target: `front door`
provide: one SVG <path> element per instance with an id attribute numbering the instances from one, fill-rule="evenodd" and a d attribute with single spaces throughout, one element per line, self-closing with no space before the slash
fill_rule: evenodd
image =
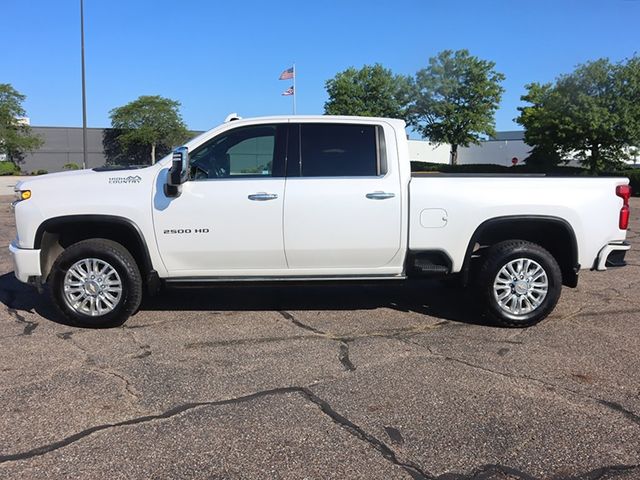
<path id="1" fill-rule="evenodd" d="M 235 128 L 226 131 L 197 147 L 190 154 L 190 180 L 183 184 L 181 196 L 174 198 L 166 198 L 160 187 L 155 194 L 153 215 L 156 237 L 162 259 L 171 277 L 257 275 L 286 271 L 286 266 L 282 233 L 284 196 L 284 152 L 286 140 L 286 124 L 266 124 Z"/>

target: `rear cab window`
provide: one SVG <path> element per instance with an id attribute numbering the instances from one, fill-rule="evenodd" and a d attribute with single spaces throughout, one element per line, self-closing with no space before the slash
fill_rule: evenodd
<path id="1" fill-rule="evenodd" d="M 383 129 L 377 125 L 355 124 L 311 123 L 293 124 L 290 129 L 287 165 L 287 175 L 295 177 L 374 177 L 386 174 L 386 160 Z"/>

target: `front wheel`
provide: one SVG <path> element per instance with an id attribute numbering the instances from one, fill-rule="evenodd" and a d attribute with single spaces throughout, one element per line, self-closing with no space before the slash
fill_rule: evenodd
<path id="1" fill-rule="evenodd" d="M 490 248 L 485 261 L 481 268 L 478 278 L 482 296 L 488 316 L 498 324 L 510 327 L 526 327 L 536 324 L 548 316 L 554 309 L 559 299 L 562 286 L 562 278 L 560 269 L 555 259 L 547 250 L 536 244 L 520 240 L 511 240 L 498 243 Z"/>
<path id="2" fill-rule="evenodd" d="M 105 239 L 89 239 L 71 245 L 57 259 L 53 267 L 49 282 L 52 299 L 63 315 L 77 325 L 88 327 L 103 327 L 119 325 L 125 322 L 136 310 L 140 304 L 142 296 L 142 282 L 139 268 L 130 253 L 121 244 Z"/>

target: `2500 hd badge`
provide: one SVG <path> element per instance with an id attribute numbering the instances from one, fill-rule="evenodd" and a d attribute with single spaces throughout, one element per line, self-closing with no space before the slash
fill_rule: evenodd
<path id="1" fill-rule="evenodd" d="M 209 228 L 196 228 L 194 229 L 186 228 L 184 229 L 166 229 L 162 232 L 165 234 L 187 234 L 196 233 L 205 234 L 210 232 Z"/>

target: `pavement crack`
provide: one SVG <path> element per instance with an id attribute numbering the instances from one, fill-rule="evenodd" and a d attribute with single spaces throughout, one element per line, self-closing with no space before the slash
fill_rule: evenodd
<path id="1" fill-rule="evenodd" d="M 628 419 L 636 424 L 640 425 L 640 416 L 629 410 L 624 407 L 618 403 L 599 399 L 596 399 L 600 404 L 623 415 Z"/>
<path id="2" fill-rule="evenodd" d="M 67 342 L 75 348 L 83 353 L 87 358 L 88 363 L 92 364 L 95 363 L 92 355 L 88 351 L 72 338 L 76 331 L 70 331 L 64 332 L 56 333 L 56 336 L 62 340 Z"/>
<path id="3" fill-rule="evenodd" d="M 349 354 L 349 346 L 347 342 L 343 341 L 340 344 L 338 357 L 340 362 L 343 366 L 346 371 L 354 371 L 356 368 L 350 359 Z"/>
<path id="4" fill-rule="evenodd" d="M 36 457 L 44 455 L 70 445 L 98 432 L 110 429 L 129 426 L 138 425 L 171 418 L 186 412 L 200 407 L 209 406 L 220 406 L 241 403 L 267 396 L 291 393 L 296 393 L 301 391 L 300 387 L 282 387 L 258 392 L 244 396 L 224 400 L 201 402 L 193 402 L 181 404 L 161 413 L 142 416 L 114 423 L 108 423 L 94 426 L 73 434 L 62 439 L 27 451 L 4 455 L 0 455 L 0 464 L 13 461 L 27 460 Z"/>
<path id="5" fill-rule="evenodd" d="M 561 391 L 590 400 L 618 414 L 622 414 L 627 419 L 640 426 L 640 416 L 615 402 L 607 401 L 591 395 L 575 390 L 548 382 L 538 378 L 506 372 L 502 372 L 485 367 L 469 362 L 457 358 L 435 354 L 448 361 L 452 361 L 493 374 L 517 380 L 525 380 L 539 384 L 549 389 L 557 391 Z"/>
<path id="6" fill-rule="evenodd" d="M 453 473 L 449 472 L 437 476 L 434 480 L 483 480 L 507 478 L 511 480 L 547 480 L 552 477 L 555 480 L 600 480 L 611 479 L 619 475 L 638 469 L 640 465 L 621 465 L 623 464 L 604 466 L 590 471 L 575 475 L 547 476 L 538 477 L 508 466 L 497 464 L 488 464 L 477 468 L 470 474 Z"/>
<path id="7" fill-rule="evenodd" d="M 324 414 L 341 427 L 359 439 L 367 443 L 376 450 L 381 453 L 384 458 L 395 465 L 403 469 L 415 480 L 424 480 L 433 479 L 434 477 L 424 471 L 417 465 L 408 461 L 401 461 L 397 456 L 394 450 L 390 448 L 387 444 L 367 432 L 362 428 L 334 410 L 330 404 L 316 395 L 309 388 L 299 388 L 300 393 L 311 402 L 317 405 Z"/>
<path id="8" fill-rule="evenodd" d="M 386 460 L 403 469 L 415 480 L 426 480 L 435 478 L 424 472 L 419 466 L 411 462 L 400 460 L 394 451 L 384 442 L 367 432 L 362 428 L 336 411 L 329 403 L 319 397 L 306 387 L 291 386 L 293 387 L 281 387 L 257 392 L 243 396 L 222 400 L 184 403 L 158 414 L 145 415 L 114 423 L 107 423 L 91 427 L 54 442 L 26 451 L 9 454 L 0 455 L 0 464 L 10 462 L 27 460 L 47 454 L 68 446 L 99 432 L 111 429 L 144 424 L 169 419 L 189 411 L 202 407 L 223 406 L 243 403 L 270 396 L 276 396 L 297 393 L 308 401 L 314 404 L 337 425 L 360 440 L 368 444 L 382 455 Z"/>
<path id="9" fill-rule="evenodd" d="M 124 326 L 122 328 L 125 333 L 132 339 L 134 344 L 138 347 L 140 351 L 135 355 L 132 357 L 136 359 L 141 359 L 150 356 L 152 352 L 150 345 L 144 343 L 139 341 L 134 331 L 130 327 Z"/>
<path id="10" fill-rule="evenodd" d="M 433 324 L 415 326 L 408 328 L 391 329 L 387 330 L 368 332 L 361 334 L 335 334 L 323 331 L 300 321 L 287 311 L 279 311 L 278 313 L 284 318 L 300 328 L 312 333 L 319 338 L 323 338 L 329 340 L 339 342 L 339 349 L 338 358 L 345 371 L 353 371 L 357 368 L 350 359 L 349 354 L 349 343 L 359 339 L 374 338 L 385 338 L 389 339 L 398 338 L 408 338 L 432 330 L 437 329 L 444 325 L 451 323 L 446 320 L 437 322 Z"/>
<path id="11" fill-rule="evenodd" d="M 616 465 L 611 465 L 598 468 L 588 472 L 586 472 L 577 476 L 567 478 L 566 480 L 600 480 L 609 479 L 622 474 L 639 469 L 640 465 L 625 465 L 620 464 Z"/>
<path id="12" fill-rule="evenodd" d="M 279 314 L 284 318 L 292 322 L 295 326 L 322 336 L 327 336 L 329 335 L 325 332 L 315 328 L 315 327 L 305 324 L 295 318 L 291 313 L 284 311 L 279 311 Z"/>
<path id="13" fill-rule="evenodd" d="M 65 341 L 67 341 L 86 356 L 86 360 L 88 364 L 96 368 L 90 368 L 90 371 L 103 375 L 116 378 L 124 384 L 124 389 L 128 397 L 136 403 L 140 401 L 140 396 L 133 386 L 129 379 L 120 373 L 105 366 L 101 366 L 89 352 L 72 338 L 76 332 L 72 331 L 65 332 L 61 332 L 56 334 L 57 337 Z"/>
<path id="14" fill-rule="evenodd" d="M 122 382 L 124 386 L 125 391 L 132 401 L 136 402 L 136 403 L 140 401 L 140 395 L 133 386 L 130 380 L 119 372 L 103 367 L 99 367 L 91 370 L 97 373 L 112 377 L 114 377 Z"/>
<path id="15" fill-rule="evenodd" d="M 188 343 L 183 346 L 187 349 L 207 348 L 218 347 L 252 345 L 304 339 L 313 340 L 321 340 L 322 337 L 314 335 L 296 335 L 284 337 L 280 336 L 255 338 L 244 338 L 221 340 L 203 341 Z"/>
<path id="16" fill-rule="evenodd" d="M 340 336 L 332 335 L 300 321 L 295 318 L 291 313 L 284 311 L 279 311 L 280 315 L 284 318 L 305 331 L 312 332 L 315 336 L 329 340 L 339 342 L 339 346 L 338 359 L 345 371 L 354 371 L 356 368 L 349 358 L 349 347 L 347 342 L 351 341 L 354 339 Z"/>
<path id="17" fill-rule="evenodd" d="M 507 478 L 510 480 L 541 480 L 529 474 L 511 467 L 498 464 L 488 464 L 477 468 L 470 474 L 445 473 L 435 478 L 438 480 L 486 480 L 497 478 Z"/>
<path id="18" fill-rule="evenodd" d="M 458 363 L 488 373 L 516 380 L 524 380 L 541 385 L 551 390 L 560 391 L 579 397 L 590 400 L 618 414 L 622 414 L 627 419 L 634 423 L 640 425 L 640 416 L 617 403 L 601 399 L 592 395 L 559 385 L 553 384 L 539 378 L 507 372 L 499 371 L 458 358 L 438 353 L 433 350 L 430 346 L 411 341 L 401 337 L 399 340 L 405 343 L 416 345 L 425 349 L 433 356 L 444 360 Z"/>

